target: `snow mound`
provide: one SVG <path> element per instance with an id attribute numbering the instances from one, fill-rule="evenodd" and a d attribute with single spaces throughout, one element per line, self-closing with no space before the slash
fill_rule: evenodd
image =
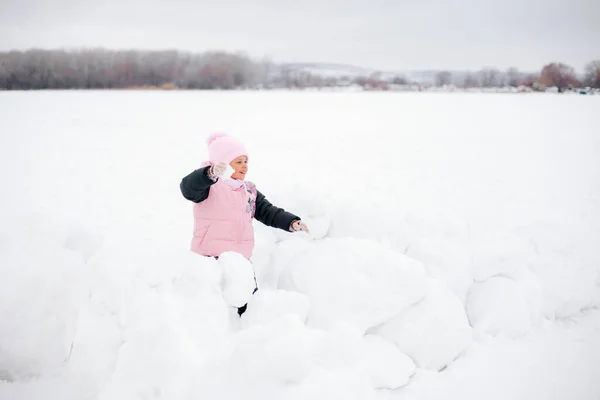
<path id="1" fill-rule="evenodd" d="M 423 297 L 425 289 L 425 273 L 421 264 L 399 253 L 381 246 L 372 240 L 345 239 L 328 239 L 310 244 L 302 249 L 291 259 L 280 276 L 279 288 L 306 294 L 310 299 L 308 322 L 311 326 L 326 328 L 335 322 L 342 321 L 353 324 L 363 333 L 373 326 L 383 323 Z"/>
<path id="2" fill-rule="evenodd" d="M 69 374 L 76 382 L 84 382 L 86 387 L 94 388 L 100 399 L 124 399 L 159 395 L 166 398 L 182 398 L 188 391 L 188 385 L 194 374 L 210 360 L 212 353 L 227 345 L 226 339 L 230 333 L 228 307 L 223 298 L 220 285 L 221 274 L 219 262 L 210 258 L 199 257 L 195 254 L 149 249 L 139 254 L 132 254 L 129 242 L 104 249 L 90 261 L 90 299 L 83 309 L 74 346 Z"/>
<path id="3" fill-rule="evenodd" d="M 411 358 L 418 367 L 422 368 L 439 370 L 450 363 L 471 345 L 472 337 L 472 332 L 463 307 L 456 295 L 447 288 L 444 283 L 436 279 L 428 278 L 426 282 L 426 293 L 422 300 L 406 308 L 396 316 L 372 331 L 396 345 L 400 350 Z"/>

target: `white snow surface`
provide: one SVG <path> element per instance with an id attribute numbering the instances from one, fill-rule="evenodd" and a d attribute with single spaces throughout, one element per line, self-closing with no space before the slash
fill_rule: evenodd
<path id="1" fill-rule="evenodd" d="M 409 93 L 173 92 L 0 92 L 0 399 L 388 399 L 598 399 L 600 395 L 600 172 L 599 97 L 589 96 Z M 256 223 L 256 246 L 251 262 L 231 252 L 216 260 L 189 252 L 193 222 L 191 204 L 179 194 L 179 181 L 206 158 L 205 138 L 214 131 L 227 132 L 244 141 L 250 153 L 249 177 L 271 202 L 303 217 L 312 233 L 289 234 Z M 235 308 L 248 302 L 247 312 L 239 319 Z M 259 289 L 253 296 L 255 275 Z"/>

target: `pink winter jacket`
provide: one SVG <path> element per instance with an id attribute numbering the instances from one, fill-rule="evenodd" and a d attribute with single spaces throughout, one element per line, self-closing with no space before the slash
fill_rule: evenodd
<path id="1" fill-rule="evenodd" d="M 254 245 L 254 239 L 253 218 L 269 226 L 288 231 L 292 222 L 301 218 L 273 205 L 258 191 L 253 183 L 246 181 L 244 185 L 236 189 L 219 179 L 215 182 L 207 176 L 208 166 L 195 171 L 183 178 L 180 187 L 182 193 L 185 198 L 195 203 L 193 208 L 194 224 L 193 237 L 191 243 L 191 250 L 205 256 L 220 256 L 223 252 L 231 251 L 238 252 L 247 258 L 251 257 Z"/>
<path id="2" fill-rule="evenodd" d="M 194 232 L 190 250 L 206 256 L 216 256 L 228 251 L 235 251 L 250 259 L 254 245 L 254 233 L 252 222 L 255 212 L 257 191 L 255 186 L 248 182 L 237 190 L 220 180 L 210 187 L 210 194 L 207 199 L 194 205 Z"/>

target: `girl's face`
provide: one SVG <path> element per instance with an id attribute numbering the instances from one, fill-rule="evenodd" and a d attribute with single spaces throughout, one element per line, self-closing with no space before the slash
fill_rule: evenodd
<path id="1" fill-rule="evenodd" d="M 248 170 L 248 156 L 239 156 L 230 163 L 230 166 L 234 169 L 234 173 L 231 176 L 232 179 L 243 180 L 245 179 L 245 176 Z"/>

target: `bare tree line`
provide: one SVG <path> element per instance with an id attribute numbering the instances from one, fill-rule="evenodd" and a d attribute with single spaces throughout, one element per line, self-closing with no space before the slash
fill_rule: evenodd
<path id="1" fill-rule="evenodd" d="M 528 86 L 538 78 L 535 75 L 521 72 L 516 68 L 512 67 L 505 71 L 501 71 L 495 68 L 484 68 L 477 72 L 455 73 L 448 71 L 441 71 L 437 73 L 435 80 L 435 86 L 453 85 L 464 88 L 472 88 L 479 87 L 486 88 L 510 86 L 516 87 L 521 85 Z"/>
<path id="2" fill-rule="evenodd" d="M 16 90 L 39 89 L 107 89 L 143 87 L 195 89 L 232 89 L 262 87 L 322 87 L 355 84 L 365 87 L 385 89 L 389 84 L 400 85 L 412 85 L 405 77 L 398 75 L 388 79 L 381 79 L 381 73 L 363 77 L 323 77 L 302 71 L 279 68 L 266 61 L 256 61 L 241 53 L 211 52 L 197 54 L 173 50 L 161 51 L 118 51 L 99 49 L 86 49 L 75 51 L 53 50 L 37 50 L 0 52 L 0 89 Z M 526 87 L 557 87 L 561 90 L 573 87 L 586 87 L 600 88 L 600 59 L 587 64 L 583 77 L 578 79 L 573 68 L 561 63 L 552 63 L 543 67 L 539 74 L 525 73 L 513 67 L 503 71 L 493 68 L 484 68 L 475 72 L 460 72 L 440 71 L 435 74 L 432 84 L 439 87 L 452 85 L 463 88 Z"/>
<path id="3" fill-rule="evenodd" d="M 502 87 L 509 86 L 515 87 L 523 85 L 530 86 L 538 77 L 533 74 L 521 72 L 516 67 L 512 67 L 504 71 L 493 68 L 484 68 L 476 72 L 463 72 L 453 73 L 449 71 L 441 71 L 436 74 L 435 83 L 436 86 L 452 85 L 464 88 L 475 88 L 479 87 L 484 88 Z"/>
<path id="4" fill-rule="evenodd" d="M 231 89 L 253 84 L 263 79 L 261 65 L 242 54 L 234 54 L 222 52 L 211 52 L 196 54 L 174 51 L 115 51 L 99 49 L 74 51 L 44 50 L 15 51 L 0 53 L 0 88 L 12 89 L 130 88 L 140 86 L 172 86 L 195 89 Z"/>
<path id="5" fill-rule="evenodd" d="M 560 63 L 551 63 L 544 66 L 539 74 L 526 73 L 520 72 L 517 68 L 513 67 L 503 71 L 493 68 L 484 68 L 478 72 L 457 73 L 453 73 L 449 71 L 441 71 L 436 74 L 435 79 L 435 86 L 453 85 L 457 87 L 468 88 L 474 88 L 478 87 L 485 88 L 503 87 L 507 86 L 516 87 L 520 86 L 537 87 L 556 87 L 560 90 L 581 87 L 600 88 L 600 60 L 595 60 L 586 65 L 584 74 L 582 78 L 578 79 L 574 69 L 566 64 Z"/>

